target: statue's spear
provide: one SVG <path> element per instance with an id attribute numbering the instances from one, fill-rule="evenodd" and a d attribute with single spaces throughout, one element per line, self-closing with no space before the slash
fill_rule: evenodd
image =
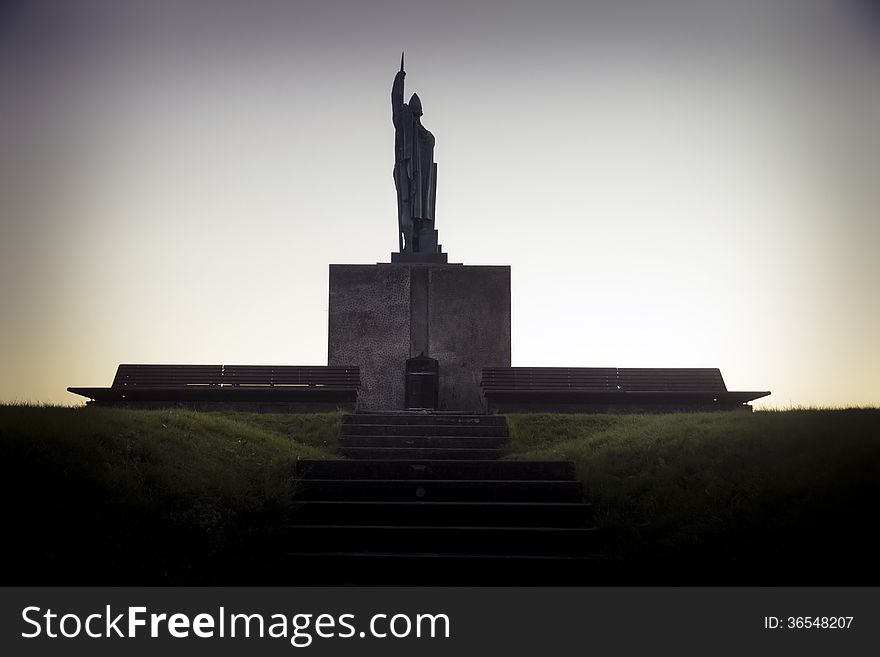
<path id="1" fill-rule="evenodd" d="M 403 232 L 402 215 L 403 209 L 400 204 L 400 198 L 398 198 L 398 226 L 399 250 L 402 254 L 404 250 L 404 241 Z M 400 174 L 395 166 L 395 175 L 396 179 L 395 182 L 399 191 L 404 183 L 400 178 Z M 404 51 L 402 51 L 401 56 L 400 72 L 404 72 Z M 398 196 L 400 193 L 398 190 Z"/>

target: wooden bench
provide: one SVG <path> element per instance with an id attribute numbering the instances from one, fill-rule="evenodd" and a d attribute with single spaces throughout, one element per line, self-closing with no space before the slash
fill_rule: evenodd
<path id="1" fill-rule="evenodd" d="M 636 413 L 715 410 L 752 410 L 747 402 L 769 395 L 770 391 L 750 392 L 729 392 L 718 368 L 575 368 L 511 367 L 482 369 L 481 387 L 489 412 L 581 412 Z"/>
<path id="2" fill-rule="evenodd" d="M 120 364 L 110 388 L 70 387 L 68 391 L 89 398 L 93 404 L 150 407 L 182 406 L 204 410 L 238 410 L 304 412 L 342 409 L 352 412 L 355 408 L 360 381 L 359 367 L 353 366 L 177 365 Z"/>

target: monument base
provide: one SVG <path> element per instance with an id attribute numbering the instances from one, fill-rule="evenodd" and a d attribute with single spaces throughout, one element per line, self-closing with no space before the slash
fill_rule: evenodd
<path id="1" fill-rule="evenodd" d="M 362 411 L 403 410 L 405 406 L 405 369 L 407 360 L 423 354 L 439 362 L 438 410 L 481 412 L 485 409 L 479 385 L 483 367 L 510 367 L 511 358 L 510 267 L 399 262 L 394 264 L 358 265 L 330 265 L 329 292 L 328 364 L 359 365 L 361 374 L 361 386 L 357 406 Z"/>
<path id="2" fill-rule="evenodd" d="M 446 264 L 448 260 L 448 254 L 444 253 L 427 253 L 423 252 L 409 253 L 391 252 L 391 263 L 397 264 L 400 263 L 419 263 Z"/>

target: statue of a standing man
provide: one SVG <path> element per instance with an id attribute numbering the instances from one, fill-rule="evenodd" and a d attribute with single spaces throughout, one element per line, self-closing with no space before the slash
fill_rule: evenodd
<path id="1" fill-rule="evenodd" d="M 393 175 L 397 191 L 400 253 L 438 253 L 437 232 L 434 228 L 434 214 L 436 194 L 436 177 L 437 165 L 433 162 L 434 136 L 421 124 L 422 106 L 417 94 L 412 95 L 408 104 L 404 102 L 404 63 L 402 54 L 400 71 L 396 74 L 391 93 L 393 122 L 395 129 L 395 163 Z"/>

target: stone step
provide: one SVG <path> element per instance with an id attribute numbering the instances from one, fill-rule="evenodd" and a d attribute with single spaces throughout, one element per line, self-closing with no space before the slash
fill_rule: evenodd
<path id="1" fill-rule="evenodd" d="M 395 424 L 366 424 L 344 423 L 342 427 L 342 436 L 367 435 L 392 436 L 508 436 L 507 427 L 500 425 L 446 425 L 424 424 L 415 425 Z"/>
<path id="2" fill-rule="evenodd" d="M 498 436 L 390 436 L 368 435 L 351 435 L 340 438 L 340 444 L 344 447 L 384 447 L 388 448 L 399 447 L 422 448 L 430 447 L 495 449 L 505 447 L 509 442 L 508 437 Z"/>
<path id="3" fill-rule="evenodd" d="M 297 459 L 296 473 L 299 478 L 328 479 L 433 479 L 530 480 L 574 480 L 574 464 L 567 461 L 517 461 L 495 460 L 431 460 L 313 459 Z"/>
<path id="4" fill-rule="evenodd" d="M 609 575 L 608 563 L 599 555 L 571 556 L 542 556 L 462 553 L 456 554 L 386 552 L 329 552 L 325 553 L 297 553 L 289 555 L 292 570 L 295 574 L 294 585 L 337 585 L 510 586 L 514 585 L 547 586 L 600 585 L 614 581 Z"/>
<path id="5" fill-rule="evenodd" d="M 400 412 L 398 413 L 362 413 L 347 415 L 343 418 L 343 425 L 350 424 L 418 425 L 451 426 L 461 425 L 466 426 L 495 426 L 506 427 L 506 420 L 505 416 L 489 415 L 455 414 L 411 412 Z"/>
<path id="6" fill-rule="evenodd" d="M 373 525 L 389 526 L 396 525 L 525 527 L 589 527 L 595 523 L 592 507 L 581 502 L 572 503 L 518 502 L 438 502 L 416 501 L 303 501 L 295 504 L 290 517 L 292 523 L 306 525 Z"/>
<path id="7" fill-rule="evenodd" d="M 280 546 L 298 575 L 298 584 L 428 584 L 485 585 L 602 583 L 598 555 L 602 541 L 591 505 L 583 503 L 581 483 L 575 480 L 574 463 L 561 461 L 501 461 L 509 442 L 505 417 L 431 412 L 359 414 L 344 417 L 339 449 L 348 459 L 298 459 L 295 500 Z"/>
<path id="8" fill-rule="evenodd" d="M 356 500 L 371 501 L 417 500 L 430 501 L 489 501 L 582 502 L 582 487 L 578 481 L 483 480 L 398 480 L 364 479 L 349 480 L 341 479 L 303 479 L 298 481 L 295 494 L 297 500 Z"/>
<path id="9" fill-rule="evenodd" d="M 285 525 L 286 544 L 292 553 L 361 552 L 462 554 L 520 555 L 525 556 L 583 556 L 597 553 L 601 543 L 601 532 L 595 527 L 584 528 L 556 527 L 439 526 L 421 525 L 399 526 L 359 525 L 290 525 Z"/>
<path id="10" fill-rule="evenodd" d="M 505 455 L 506 451 L 501 449 L 462 448 L 428 447 L 411 448 L 403 447 L 351 447 L 343 446 L 340 452 L 349 459 L 371 459 L 408 460 L 418 459 L 437 460 L 487 460 L 500 458 Z"/>

